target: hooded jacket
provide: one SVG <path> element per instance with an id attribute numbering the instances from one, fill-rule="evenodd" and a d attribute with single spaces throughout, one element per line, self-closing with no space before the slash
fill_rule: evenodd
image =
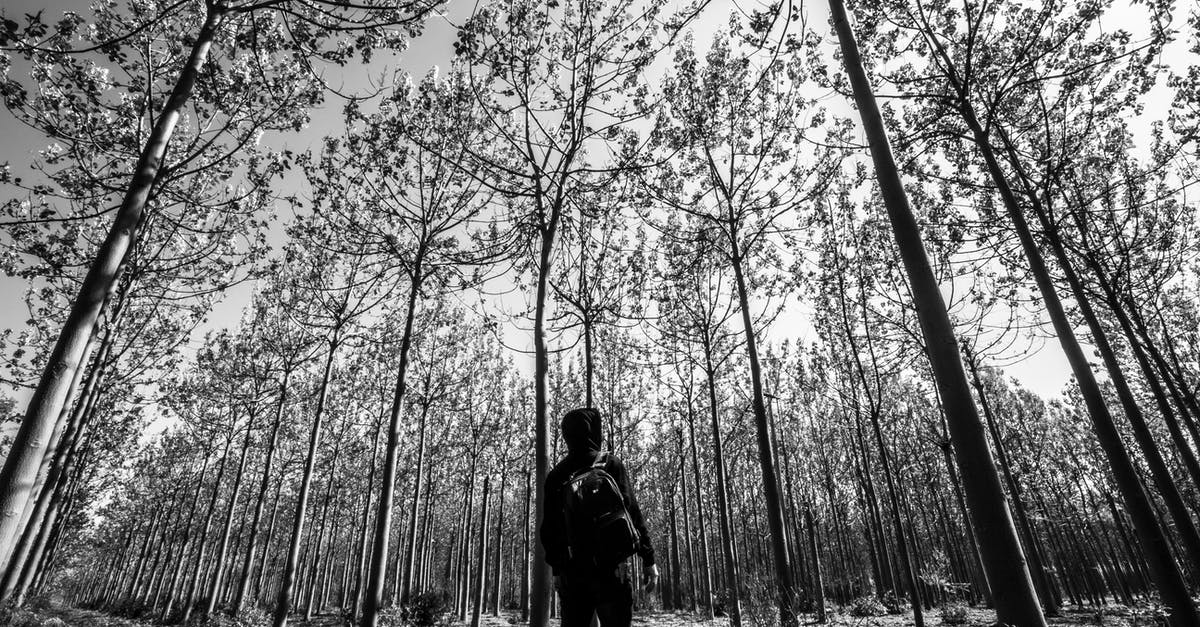
<path id="1" fill-rule="evenodd" d="M 561 432 L 568 449 L 567 455 L 547 475 L 544 487 L 545 508 L 538 535 L 545 550 L 545 560 L 557 575 L 570 568 L 563 495 L 563 486 L 575 473 L 592 465 L 600 453 L 602 444 L 601 417 L 597 410 L 589 408 L 571 410 L 562 419 Z M 654 553 L 644 519 L 630 486 L 625 466 L 615 454 L 608 452 L 603 469 L 613 477 L 619 488 L 632 523 L 639 534 L 637 553 L 647 568 L 654 564 Z"/>

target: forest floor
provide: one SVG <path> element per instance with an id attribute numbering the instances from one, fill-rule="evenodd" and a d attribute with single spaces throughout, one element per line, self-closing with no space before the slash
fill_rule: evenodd
<path id="1" fill-rule="evenodd" d="M 51 607 L 33 611 L 19 611 L 8 618 L 7 624 L 16 627 L 149 627 L 148 623 L 121 618 L 94 611 L 71 607 Z M 1161 624 L 1149 612 L 1111 604 L 1102 611 L 1090 608 L 1080 609 L 1064 609 L 1061 615 L 1048 621 L 1052 627 L 1062 627 L 1091 625 L 1109 627 L 1148 627 Z M 632 627 L 727 627 L 728 621 L 724 618 L 708 621 L 694 615 L 659 612 L 636 613 Z M 914 624 L 909 614 L 867 617 L 858 617 L 831 611 L 826 627 L 906 627 Z M 966 627 L 985 627 L 995 624 L 994 611 L 977 608 L 967 608 L 965 616 L 957 616 L 949 619 L 936 609 L 926 613 L 926 624 L 932 627 L 942 625 L 960 625 Z M 311 623 L 290 621 L 296 627 L 332 627 L 346 624 L 341 618 L 333 615 L 317 616 Z M 508 627 L 521 624 L 515 615 L 498 617 L 484 616 L 480 627 Z M 257 627 L 254 622 L 235 622 L 227 619 L 210 622 L 214 627 Z M 812 616 L 802 616 L 801 626 L 815 625 Z M 755 621 L 746 620 L 747 627 L 757 627 Z"/>

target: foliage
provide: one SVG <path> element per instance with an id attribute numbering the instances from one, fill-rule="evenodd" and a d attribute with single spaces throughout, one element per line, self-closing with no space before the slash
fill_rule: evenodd
<path id="1" fill-rule="evenodd" d="M 450 598 L 447 592 L 441 591 L 430 591 L 417 594 L 403 610 L 403 624 L 415 627 L 442 627 L 453 622 L 450 613 Z"/>
<path id="2" fill-rule="evenodd" d="M 873 596 L 861 596 L 852 600 L 846 610 L 851 616 L 860 617 L 868 617 L 883 616 L 890 613 L 887 607 L 877 598 Z"/>
<path id="3" fill-rule="evenodd" d="M 942 624 L 951 625 L 959 625 L 966 624 L 969 618 L 969 612 L 968 607 L 962 604 L 946 604 L 940 607 L 938 611 Z"/>

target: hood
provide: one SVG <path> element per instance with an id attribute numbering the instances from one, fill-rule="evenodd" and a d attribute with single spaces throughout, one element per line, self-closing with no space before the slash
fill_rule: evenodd
<path id="1" fill-rule="evenodd" d="M 563 439 L 571 453 L 591 451 L 599 451 L 602 443 L 601 417 L 598 411 L 592 408 L 579 408 L 570 411 L 564 415 L 560 426 Z"/>

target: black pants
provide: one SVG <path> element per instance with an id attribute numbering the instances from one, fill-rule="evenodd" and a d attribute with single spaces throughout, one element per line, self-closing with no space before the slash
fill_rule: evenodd
<path id="1" fill-rule="evenodd" d="M 597 615 L 601 627 L 629 627 L 632 619 L 632 590 L 630 582 L 621 576 L 620 569 L 576 572 L 565 573 L 561 579 L 559 594 L 561 602 L 561 627 L 589 627 L 593 614 Z"/>

